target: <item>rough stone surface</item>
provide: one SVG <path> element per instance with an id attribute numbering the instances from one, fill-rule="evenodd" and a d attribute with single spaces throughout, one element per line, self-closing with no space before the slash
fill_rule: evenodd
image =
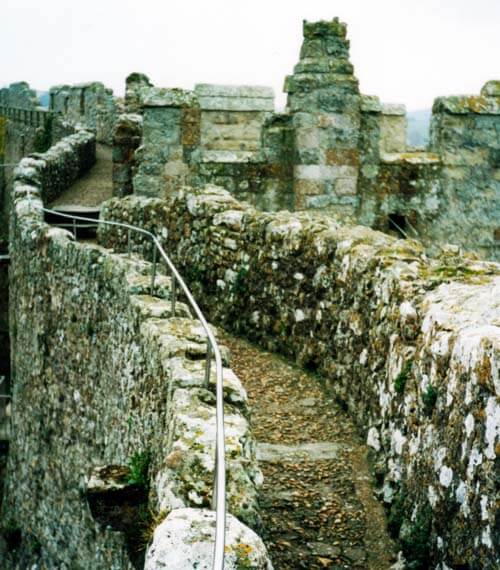
<path id="1" fill-rule="evenodd" d="M 201 362 L 206 358 L 206 338 L 198 322 L 191 319 L 186 305 L 178 302 L 176 315 L 171 315 L 170 279 L 159 271 L 151 297 L 151 265 L 135 256 L 129 258 L 89 243 L 76 243 L 68 232 L 44 224 L 42 214 L 34 208 L 62 189 L 63 183 L 85 166 L 96 137 L 85 131 L 69 137 L 43 155 L 22 160 L 16 172 L 12 242 L 11 339 L 13 348 L 12 443 L 9 451 L 2 519 L 9 527 L 18 529 L 22 545 L 8 554 L 7 568 L 28 567 L 35 563 L 47 568 L 131 569 L 126 537 L 134 532 L 118 533 L 94 520 L 85 495 L 95 490 L 94 467 L 131 465 L 137 456 L 149 459 L 144 483 L 150 491 L 147 509 L 156 513 L 176 505 L 205 508 L 210 505 L 214 467 L 214 383 L 204 388 Z M 229 508 L 256 527 L 259 523 L 255 488 L 262 483 L 246 418 L 246 395 L 235 375 L 228 369 L 224 370 L 228 449 L 227 494 Z M 141 530 L 142 519 L 137 516 L 135 534 Z"/>
<path id="2" fill-rule="evenodd" d="M 213 547 L 215 531 L 215 520 L 213 511 L 186 508 L 173 510 L 161 524 L 155 530 L 153 541 L 148 550 L 144 570 L 158 570 L 166 568 L 178 570 L 212 569 Z M 235 517 L 227 515 L 227 530 L 225 552 L 225 568 L 229 570 L 237 570 L 245 568 L 259 570 L 272 570 L 272 566 L 267 556 L 266 549 L 258 535 L 240 523 Z"/>
<path id="3" fill-rule="evenodd" d="M 11 207 L 11 196 L 14 177 L 14 165 L 18 163 L 21 158 L 33 152 L 43 152 L 62 138 L 76 131 L 73 127 L 56 115 L 43 108 L 39 107 L 35 92 L 24 81 L 0 90 L 0 217 L 0 243 L 6 244 L 9 224 L 8 220 Z"/>
<path id="4" fill-rule="evenodd" d="M 145 227 L 166 228 L 168 247 L 211 317 L 273 349 L 296 358 L 298 362 L 322 372 L 335 395 L 343 400 L 368 437 L 386 503 L 390 505 L 394 531 L 398 533 L 406 556 L 424 563 L 477 564 L 493 569 L 498 563 L 496 491 L 496 467 L 499 437 L 498 419 L 499 299 L 500 271 L 497 264 L 480 262 L 451 248 L 439 258 L 429 260 L 418 242 L 398 240 L 362 227 L 342 227 L 324 216 L 302 213 L 263 214 L 239 203 L 225 191 L 210 186 L 204 192 L 185 190 L 166 203 L 131 198 L 109 202 L 103 211 L 108 219 L 149 220 Z M 119 246 L 120 240 L 113 231 L 101 236 L 108 245 Z M 414 546 L 423 540 L 423 552 Z"/>
<path id="5" fill-rule="evenodd" d="M 295 209 L 326 208 L 346 215 L 354 213 L 357 203 L 356 192 L 358 172 L 358 144 L 360 125 L 360 95 L 357 81 L 353 74 L 353 68 L 349 61 L 349 43 L 346 37 L 346 25 L 336 19 L 329 22 L 304 23 L 304 36 L 299 63 L 294 70 L 294 74 L 285 78 L 285 90 L 288 94 L 287 110 L 293 114 L 294 135 L 294 187 Z M 349 166 L 349 172 L 332 171 L 332 166 Z M 305 176 L 303 166 L 311 170 L 311 175 Z"/>
<path id="6" fill-rule="evenodd" d="M 113 141 L 113 132 L 119 110 L 119 105 L 113 95 L 112 90 L 107 88 L 100 82 L 93 82 L 84 84 L 71 86 L 67 85 L 51 87 L 50 92 L 50 109 L 62 115 L 66 120 L 75 125 L 82 124 L 94 131 L 98 142 L 111 145 Z"/>
<path id="7" fill-rule="evenodd" d="M 288 99 L 286 113 L 273 113 L 272 91 L 266 87 L 198 84 L 192 92 L 152 87 L 146 77 L 135 74 L 127 85 L 134 108 L 146 115 L 141 145 L 132 156 L 138 138 L 134 132 L 127 150 L 117 141 L 117 195 L 129 194 L 132 184 L 136 194 L 160 198 L 170 195 L 186 184 L 197 187 L 214 184 L 224 187 L 236 197 L 266 211 L 289 210 L 326 210 L 337 219 L 366 225 L 375 229 L 420 239 L 432 255 L 449 242 L 476 252 L 481 258 L 499 260 L 500 252 L 498 155 L 500 142 L 498 123 L 498 81 L 489 81 L 478 95 L 437 98 L 433 110 L 433 133 L 430 150 L 406 148 L 406 114 L 403 105 L 381 103 L 377 97 L 361 95 L 349 55 L 346 25 L 335 18 L 331 21 L 305 22 L 300 60 L 284 83 Z"/>

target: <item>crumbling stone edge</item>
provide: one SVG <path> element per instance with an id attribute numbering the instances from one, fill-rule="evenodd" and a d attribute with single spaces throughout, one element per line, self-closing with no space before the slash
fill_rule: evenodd
<path id="1" fill-rule="evenodd" d="M 12 438 L 4 504 L 5 518 L 13 518 L 36 539 L 38 556 L 49 566 L 113 567 L 128 568 L 125 540 L 92 519 L 85 497 L 89 487 L 104 493 L 116 490 L 117 481 L 98 477 L 104 466 L 125 465 L 139 452 L 148 455 L 147 476 L 148 506 L 160 519 L 146 557 L 146 569 L 161 567 L 166 556 L 169 567 L 182 569 L 212 562 L 215 515 L 209 508 L 214 471 L 215 433 L 214 371 L 210 387 L 204 387 L 205 334 L 182 302 L 173 316 L 170 307 L 170 277 L 158 274 L 154 294 L 150 296 L 151 265 L 135 254 L 129 258 L 93 244 L 76 242 L 70 232 L 47 225 L 36 206 L 52 200 L 90 165 L 95 149 L 95 136 L 83 130 L 58 143 L 43 155 L 32 155 L 22 160 L 16 170 L 13 197 L 11 253 L 12 342 L 15 374 L 12 398 Z M 263 483 L 249 426 L 245 389 L 228 366 L 229 354 L 225 349 L 224 379 L 227 471 L 228 529 L 226 540 L 226 568 L 272 568 L 264 545 L 254 530 L 260 527 L 256 490 Z M 36 465 L 52 465 L 58 475 L 48 482 Z M 124 471 L 110 468 L 108 473 Z"/>
<path id="2" fill-rule="evenodd" d="M 380 485 L 382 498 L 388 506 L 391 530 L 399 537 L 406 559 L 423 567 L 464 565 L 493 569 L 499 565 L 499 513 L 496 505 L 498 489 L 497 473 L 500 449 L 499 363 L 500 359 L 500 266 L 464 254 L 456 246 L 445 247 L 440 257 L 428 258 L 419 242 L 394 238 L 361 226 L 343 226 L 318 212 L 264 214 L 241 202 L 219 187 L 208 186 L 203 189 L 184 188 L 168 200 L 131 197 L 109 200 L 101 210 L 106 219 L 127 220 L 162 235 L 166 249 L 185 274 L 209 318 L 321 372 L 330 390 L 345 403 L 365 435 L 373 455 L 374 473 Z M 102 244 L 123 249 L 125 237 L 108 227 L 100 235 Z"/>

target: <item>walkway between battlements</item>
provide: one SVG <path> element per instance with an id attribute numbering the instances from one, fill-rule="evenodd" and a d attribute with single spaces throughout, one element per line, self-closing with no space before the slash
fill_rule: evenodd
<path id="1" fill-rule="evenodd" d="M 104 201 L 112 197 L 112 148 L 101 144 L 97 144 L 96 153 L 96 162 L 92 168 L 83 177 L 78 180 L 51 204 L 50 207 L 54 207 L 75 205 L 91 207 L 98 206 Z"/>
<path id="2" fill-rule="evenodd" d="M 382 505 L 374 498 L 372 480 L 366 458 L 367 449 L 360 440 L 349 416 L 325 394 L 317 377 L 307 373 L 278 356 L 267 352 L 241 339 L 235 338 L 226 333 L 222 340 L 232 351 L 231 365 L 247 389 L 252 412 L 251 423 L 254 436 L 258 442 L 259 463 L 264 475 L 264 484 L 260 499 L 264 525 L 263 536 L 276 570 L 309 569 L 345 569 L 386 570 L 395 562 L 394 547 L 388 535 Z"/>
<path id="3" fill-rule="evenodd" d="M 264 475 L 264 483 L 260 500 L 264 529 L 262 534 L 276 570 L 319 569 L 387 570 L 396 561 L 394 546 L 388 535 L 383 507 L 374 497 L 373 483 L 366 457 L 367 449 L 362 443 L 350 418 L 322 389 L 320 379 L 283 359 L 225 332 L 221 340 L 230 348 L 232 356 L 231 366 L 243 383 L 247 391 L 252 412 L 251 425 L 258 444 L 258 460 Z M 96 206 L 111 196 L 111 150 L 99 145 L 97 163 L 90 172 L 64 193 L 53 205 Z"/>

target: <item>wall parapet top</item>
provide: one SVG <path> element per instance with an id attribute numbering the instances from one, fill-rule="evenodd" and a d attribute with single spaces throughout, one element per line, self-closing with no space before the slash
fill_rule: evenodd
<path id="1" fill-rule="evenodd" d="M 104 205 L 105 218 L 165 228 L 170 253 L 184 268 L 197 267 L 191 274 L 191 286 L 200 293 L 204 309 L 228 327 L 323 374 L 330 389 L 343 400 L 364 430 L 384 478 L 383 491 L 385 500 L 400 509 L 402 541 L 405 528 L 419 525 L 413 521 L 427 520 L 432 562 L 474 561 L 490 568 L 499 562 L 492 541 L 495 525 L 495 453 L 499 432 L 492 429 L 498 420 L 498 382 L 494 375 L 500 356 L 499 310 L 495 303 L 500 285 L 500 264 L 481 262 L 450 246 L 435 258 L 427 257 L 421 244 L 414 240 L 401 240 L 361 226 L 344 226 L 317 212 L 265 214 L 239 202 L 225 190 L 212 186 L 201 189 L 184 188 L 166 200 L 113 199 Z M 121 249 L 126 247 L 125 236 L 120 236 L 111 228 L 100 243 Z M 299 285 L 289 276 L 298 271 L 306 277 Z M 457 530 L 465 525 L 469 530 L 466 538 Z M 432 458 L 441 457 L 438 467 Z M 454 491 L 461 488 L 460 499 Z M 473 462 L 481 454 L 482 462 Z"/>
<path id="2" fill-rule="evenodd" d="M 500 97 L 495 97 L 480 95 L 466 96 L 468 95 L 456 95 L 458 96 L 439 97 L 435 99 L 432 110 L 433 113 L 444 113 L 458 115 L 470 114 L 491 115 L 500 115 Z"/>

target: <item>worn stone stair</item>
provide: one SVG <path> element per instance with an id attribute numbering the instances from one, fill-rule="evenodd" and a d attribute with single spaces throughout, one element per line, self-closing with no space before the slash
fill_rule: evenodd
<path id="1" fill-rule="evenodd" d="M 257 456 L 265 479 L 259 502 L 264 526 L 263 535 L 276 570 L 293 569 L 358 569 L 383 570 L 391 567 L 396 558 L 394 546 L 387 532 L 383 508 L 374 497 L 372 480 L 366 459 L 367 449 L 360 440 L 351 419 L 322 390 L 320 380 L 275 355 L 266 352 L 244 341 L 225 334 L 223 341 L 232 351 L 231 365 L 247 390 L 252 413 L 251 422 L 254 435 L 258 441 Z"/>
<path id="2" fill-rule="evenodd" d="M 351 419 L 322 389 L 320 379 L 307 373 L 281 358 L 225 333 L 221 341 L 231 349 L 231 366 L 242 382 L 248 394 L 253 434 L 258 441 L 257 456 L 265 480 L 259 498 L 263 527 L 262 535 L 272 559 L 275 570 L 318 569 L 385 570 L 396 561 L 395 548 L 387 532 L 383 506 L 375 499 L 373 484 L 366 457 L 367 449 L 361 440 Z M 61 211 L 89 212 L 89 199 L 85 195 L 95 182 L 99 187 L 106 187 L 106 168 L 97 168 L 82 182 L 69 189 L 54 206 Z M 102 200 L 109 197 L 106 191 L 101 193 Z M 98 212 L 97 204 L 90 207 Z"/>

